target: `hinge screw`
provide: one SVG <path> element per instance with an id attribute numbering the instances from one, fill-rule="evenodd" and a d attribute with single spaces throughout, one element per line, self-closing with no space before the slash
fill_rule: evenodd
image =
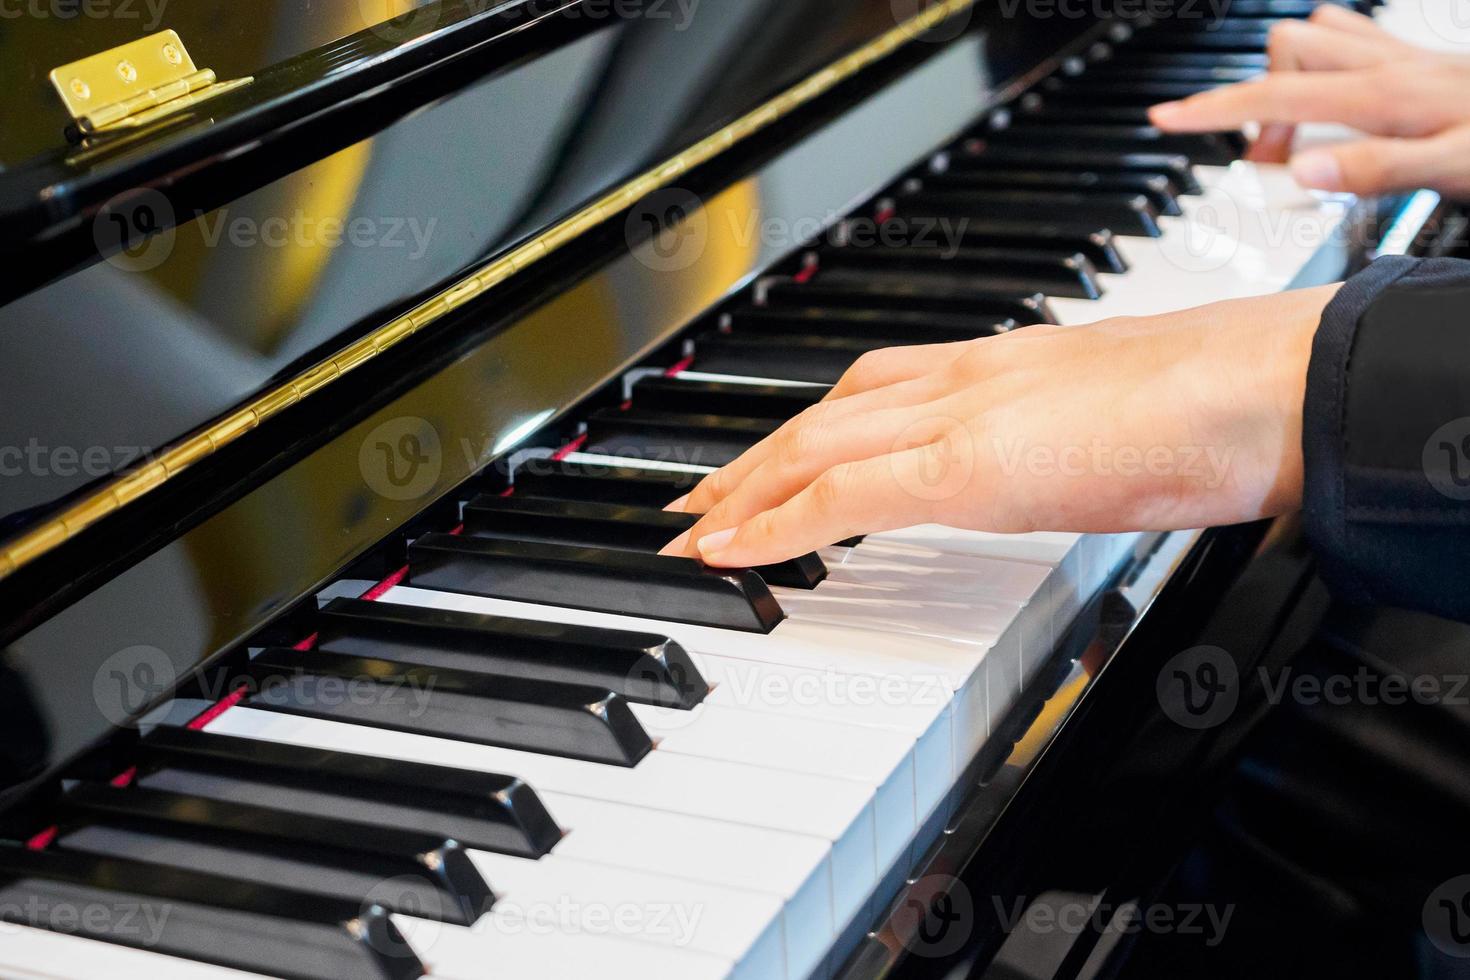
<path id="1" fill-rule="evenodd" d="M 136 82 L 138 76 L 136 68 L 128 61 L 124 60 L 117 65 L 117 72 L 124 82 L 131 83 Z"/>

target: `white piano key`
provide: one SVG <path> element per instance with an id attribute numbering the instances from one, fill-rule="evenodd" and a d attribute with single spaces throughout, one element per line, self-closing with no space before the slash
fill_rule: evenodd
<path id="1" fill-rule="evenodd" d="M 69 934 L 0 922 L 0 975 L 10 980 L 95 980 L 100 977 L 116 980 L 261 980 L 261 975 Z"/>
<path id="2" fill-rule="evenodd" d="M 914 739 L 914 771 L 917 815 L 921 823 L 935 808 L 959 774 L 953 755 L 950 692 L 935 680 L 927 686 L 905 683 L 892 683 L 868 674 L 851 674 L 696 653 L 692 655 L 703 677 L 713 686 L 704 703 L 737 707 L 750 711 L 902 731 Z"/>
<path id="3" fill-rule="evenodd" d="M 788 619 L 766 635 L 576 609 L 548 606 L 399 586 L 384 594 L 387 601 L 526 619 L 654 632 L 670 637 L 690 651 L 813 669 L 873 675 L 893 688 L 907 684 L 926 694 L 937 683 L 955 695 L 952 728 L 955 762 L 962 768 L 979 748 L 989 731 L 986 706 L 987 688 L 984 678 L 990 647 L 932 637 L 862 630 Z"/>
<path id="4" fill-rule="evenodd" d="M 835 934 L 829 842 L 819 838 L 570 795 L 538 788 L 538 795 L 565 834 L 553 851 L 556 856 L 774 894 L 784 903 L 781 911 L 789 975 L 806 976 L 822 958 Z"/>
<path id="5" fill-rule="evenodd" d="M 516 774 L 539 791 L 546 790 L 820 837 L 831 843 L 835 919 L 844 921 L 860 906 L 876 879 L 876 843 L 871 788 L 855 781 L 762 768 L 656 750 L 630 768 L 243 708 L 233 708 L 211 723 L 209 731 L 300 745 L 486 771 Z"/>
<path id="6" fill-rule="evenodd" d="M 454 980 L 537 980 L 567 977 L 596 977 L 600 980 L 721 980 L 732 975 L 733 962 L 705 952 L 639 942 L 614 935 L 596 934 L 570 926 L 550 925 L 492 911 L 471 927 L 450 925 L 398 915 L 393 917 L 433 976 Z"/>
<path id="7" fill-rule="evenodd" d="M 734 963 L 733 977 L 756 980 L 787 976 L 781 916 L 781 901 L 777 896 L 551 855 L 536 860 L 472 850 L 470 858 L 498 896 L 494 908 L 502 917 L 517 916 L 529 922 L 592 932 L 606 930 L 620 938 L 709 953 Z"/>
<path id="8" fill-rule="evenodd" d="M 912 738 L 896 731 L 745 711 L 735 708 L 702 704 L 691 710 L 668 709 L 634 703 L 630 707 L 647 732 L 658 740 L 658 750 L 728 760 L 767 769 L 780 769 L 855 780 L 871 788 L 877 840 L 876 858 L 879 869 L 886 869 L 900 858 L 917 829 L 916 801 Z"/>
<path id="9" fill-rule="evenodd" d="M 1295 185 L 1286 166 L 1238 161 L 1227 167 L 1195 167 L 1205 193 L 1180 197 L 1182 216 L 1160 218 L 1161 238 L 1123 237 L 1117 246 L 1129 264 L 1127 274 L 1100 274 L 1104 294 L 1098 301 L 1055 297 L 1048 301 L 1062 324 L 1075 325 L 1113 317 L 1160 314 L 1219 300 L 1269 294 L 1287 288 L 1323 246 L 1332 244 L 1348 209 L 1345 199 L 1284 193 Z"/>

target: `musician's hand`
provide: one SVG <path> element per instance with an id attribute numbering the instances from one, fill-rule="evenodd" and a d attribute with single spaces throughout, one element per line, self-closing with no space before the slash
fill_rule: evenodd
<path id="1" fill-rule="evenodd" d="M 1470 192 L 1470 59 L 1420 49 L 1393 38 L 1367 17 L 1330 4 L 1317 7 L 1308 22 L 1286 21 L 1271 29 L 1269 51 L 1270 71 L 1265 77 L 1153 107 L 1150 118 L 1159 128 L 1171 131 L 1233 130 L 1250 121 L 1261 123 L 1261 133 L 1248 156 L 1262 162 L 1283 162 L 1289 157 L 1296 124 L 1310 122 L 1342 123 L 1366 132 L 1370 137 L 1333 146 L 1304 150 L 1289 159 L 1297 181 L 1311 188 L 1367 194 L 1427 186 L 1457 197 Z"/>
<path id="2" fill-rule="evenodd" d="M 1108 531 L 1181 528 L 1235 522 L 1284 512 L 1299 506 L 1302 480 L 1301 424 L 1306 368 L 1321 311 L 1337 287 L 1331 286 L 1216 304 L 1158 317 L 1116 319 L 1078 327 L 1027 327 L 999 337 L 952 344 L 893 348 L 864 356 L 822 401 L 704 481 L 669 509 L 706 514 L 692 530 L 665 548 L 663 553 L 699 556 L 712 565 L 742 566 L 772 563 L 857 534 L 927 523 L 1006 532 L 1037 530 Z"/>

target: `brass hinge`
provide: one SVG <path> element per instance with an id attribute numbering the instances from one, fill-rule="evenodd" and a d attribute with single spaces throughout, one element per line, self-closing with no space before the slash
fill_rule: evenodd
<path id="1" fill-rule="evenodd" d="M 48 76 L 83 135 L 144 125 L 165 115 L 251 82 L 250 76 L 220 83 L 211 69 L 198 69 L 174 30 L 165 30 L 53 69 Z"/>

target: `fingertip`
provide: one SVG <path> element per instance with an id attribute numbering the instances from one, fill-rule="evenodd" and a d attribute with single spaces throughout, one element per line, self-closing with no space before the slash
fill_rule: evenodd
<path id="1" fill-rule="evenodd" d="M 666 505 L 662 510 L 674 512 L 685 512 L 687 503 L 692 495 L 692 491 L 683 495 Z"/>
<path id="2" fill-rule="evenodd" d="M 1184 105 L 1182 101 L 1171 101 L 1158 104 L 1149 108 L 1148 113 L 1150 121 L 1157 127 L 1161 129 L 1167 129 L 1178 123 L 1182 116 Z"/>
<path id="3" fill-rule="evenodd" d="M 1305 187 L 1329 191 L 1341 191 L 1343 184 L 1342 169 L 1336 155 L 1328 149 L 1307 151 L 1296 155 L 1290 161 L 1291 171 L 1298 183 Z"/>
<path id="4" fill-rule="evenodd" d="M 689 555 L 691 530 L 682 533 L 662 548 L 657 554 L 668 556 L 684 557 Z"/>
<path id="5" fill-rule="evenodd" d="M 729 563 L 721 561 L 721 553 L 726 550 L 735 536 L 737 528 L 728 528 L 702 536 L 697 542 L 696 546 L 702 559 L 708 564 L 716 565 Z"/>

